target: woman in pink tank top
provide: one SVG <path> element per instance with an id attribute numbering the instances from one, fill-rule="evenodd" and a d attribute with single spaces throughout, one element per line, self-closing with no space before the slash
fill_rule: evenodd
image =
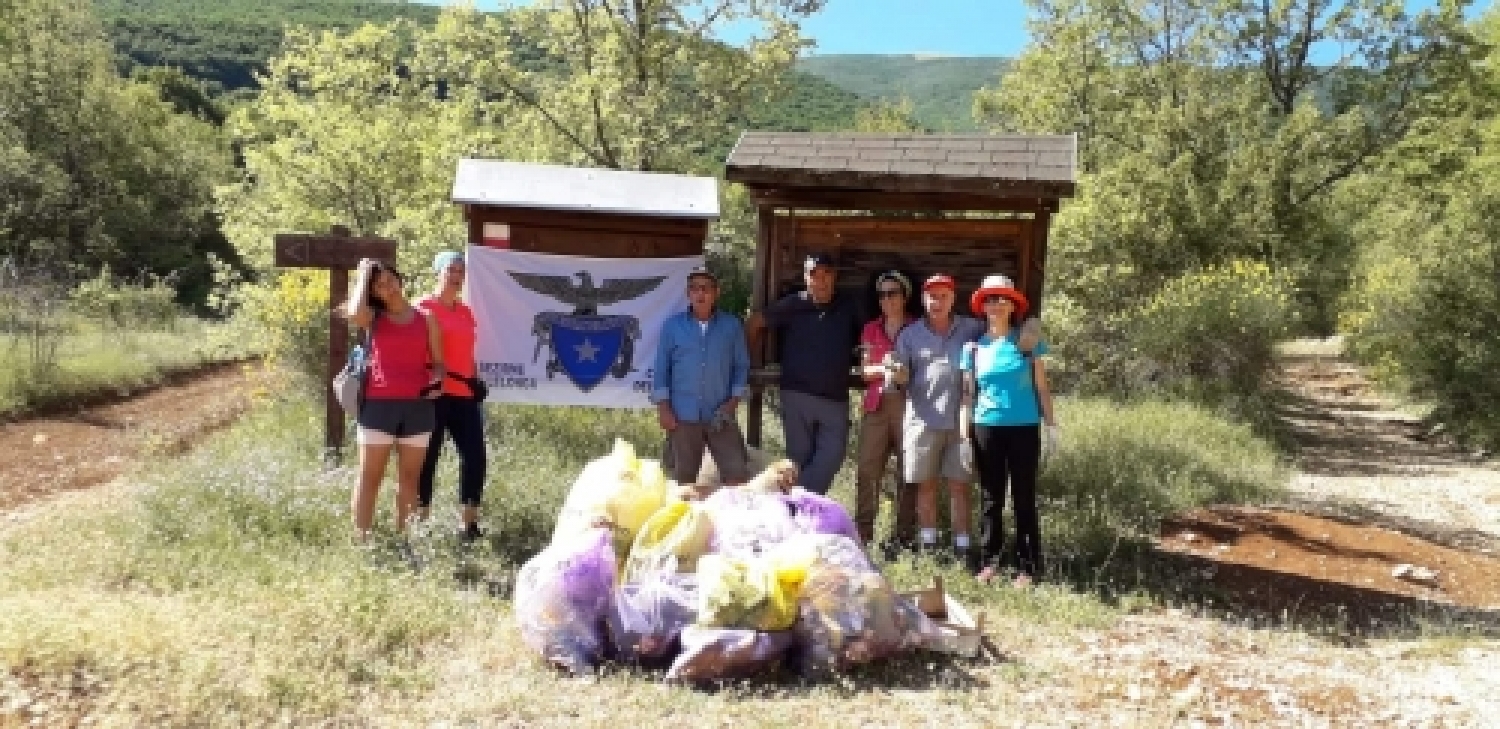
<path id="1" fill-rule="evenodd" d="M 353 326 L 369 331 L 369 370 L 357 416 L 361 471 L 350 502 L 358 540 L 366 540 L 372 525 L 376 500 L 392 450 L 397 452 L 398 488 L 396 499 L 396 527 L 403 533 L 417 503 L 419 476 L 434 423 L 433 398 L 438 396 L 445 370 L 440 329 L 434 320 L 410 304 L 403 293 L 401 276 L 392 266 L 368 258 L 360 262 L 357 280 L 344 310 Z"/>

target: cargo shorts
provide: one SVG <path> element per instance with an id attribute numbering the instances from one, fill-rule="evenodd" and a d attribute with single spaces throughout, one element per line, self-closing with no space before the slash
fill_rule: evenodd
<path id="1" fill-rule="evenodd" d="M 902 450 L 906 483 L 920 483 L 941 477 L 951 480 L 972 481 L 974 477 L 972 469 L 972 457 L 965 459 L 964 451 L 971 449 L 972 445 L 962 440 L 959 429 L 939 429 L 909 420 L 904 424 Z"/>

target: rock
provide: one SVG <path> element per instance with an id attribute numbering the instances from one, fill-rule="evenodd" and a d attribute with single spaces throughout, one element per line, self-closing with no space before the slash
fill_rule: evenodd
<path id="1" fill-rule="evenodd" d="M 1437 586 L 1439 574 L 1436 570 L 1425 567 L 1402 563 L 1394 567 L 1391 574 L 1393 578 L 1409 582 L 1432 586 Z"/>
<path id="2" fill-rule="evenodd" d="M 1184 532 L 1179 535 L 1179 539 L 1186 542 L 1196 542 L 1199 538 L 1198 534 L 1188 531 L 1190 532 Z"/>

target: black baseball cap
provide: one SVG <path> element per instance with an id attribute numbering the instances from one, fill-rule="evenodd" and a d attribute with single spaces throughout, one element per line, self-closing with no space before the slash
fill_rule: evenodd
<path id="1" fill-rule="evenodd" d="M 687 275 L 688 280 L 695 278 L 707 278 L 713 280 L 716 284 L 719 281 L 717 276 L 707 268 L 703 266 L 695 266 Z"/>
<path id="2" fill-rule="evenodd" d="M 826 253 L 816 252 L 808 254 L 804 262 L 804 271 L 810 271 L 819 266 L 826 266 L 832 268 L 836 268 L 836 264 L 833 258 Z"/>

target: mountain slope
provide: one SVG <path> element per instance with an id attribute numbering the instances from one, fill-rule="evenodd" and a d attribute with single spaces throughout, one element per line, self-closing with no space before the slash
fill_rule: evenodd
<path id="1" fill-rule="evenodd" d="M 893 101 L 906 97 L 912 101 L 918 121 L 936 131 L 967 131 L 976 129 L 971 110 L 973 93 L 981 88 L 994 85 L 1009 66 L 1009 59 L 998 57 L 953 57 L 910 55 L 814 55 L 799 61 L 799 70 L 815 75 L 841 88 L 866 98 Z"/>
<path id="2" fill-rule="evenodd" d="M 135 67 L 172 66 L 205 83 L 216 93 L 254 90 L 256 83 L 254 77 L 279 50 L 285 27 L 299 25 L 315 28 L 344 29 L 405 18 L 423 24 L 434 22 L 441 8 L 415 3 L 343 0 L 97 0 L 96 9 L 127 73 Z M 868 103 L 858 95 L 810 74 L 797 72 L 786 98 L 753 111 L 745 122 L 747 128 L 795 131 L 841 130 L 851 128 L 856 111 Z M 729 148 L 733 139 L 713 146 Z"/>

